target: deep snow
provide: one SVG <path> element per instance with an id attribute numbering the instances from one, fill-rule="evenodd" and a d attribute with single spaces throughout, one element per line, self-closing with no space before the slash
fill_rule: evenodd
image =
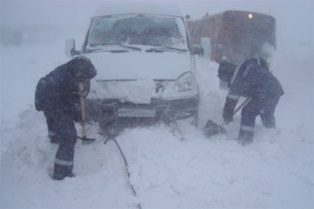
<path id="1" fill-rule="evenodd" d="M 54 158 L 57 146 L 48 141 L 45 119 L 41 112 L 36 112 L 33 104 L 35 87 L 39 78 L 67 60 L 64 53 L 62 40 L 50 45 L 23 45 L 19 47 L 1 47 L 1 124 L 0 131 L 1 145 L 0 208 L 112 208 L 135 208 L 139 202 L 143 209 L 150 208 L 314 208 L 314 86 L 313 41 L 308 45 L 293 42 L 279 45 L 273 60 L 272 69 L 284 87 L 285 94 L 280 101 L 276 112 L 277 130 L 268 130 L 263 128 L 259 119 L 256 125 L 254 143 L 243 147 L 234 140 L 237 136 L 240 119 L 239 113 L 235 118 L 234 122 L 227 126 L 228 134 L 224 136 L 218 136 L 208 139 L 202 135 L 201 129 L 209 118 L 221 124 L 222 108 L 227 92 L 219 89 L 219 84 L 216 76 L 218 65 L 202 58 L 196 58 L 198 69 L 197 76 L 200 86 L 201 96 L 199 130 L 185 121 L 179 121 L 179 125 L 186 139 L 182 141 L 171 134 L 168 127 L 162 124 L 125 130 L 117 139 L 128 161 L 131 182 L 138 196 L 134 197 L 130 188 L 122 157 L 114 143 L 110 141 L 106 144 L 99 142 L 85 146 L 78 142 L 76 147 L 74 171 L 77 177 L 58 182 L 50 179 L 49 175 L 52 171 Z M 94 125 L 89 127 L 88 135 L 101 139 L 97 133 L 97 129 Z"/>

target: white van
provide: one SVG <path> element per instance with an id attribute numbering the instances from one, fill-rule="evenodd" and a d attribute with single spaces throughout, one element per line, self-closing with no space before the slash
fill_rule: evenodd
<path id="1" fill-rule="evenodd" d="M 87 114 L 90 119 L 103 123 L 118 117 L 146 117 L 166 119 L 177 119 L 194 117 L 197 122 L 199 102 L 199 88 L 195 76 L 195 67 L 194 56 L 203 52 L 200 46 L 191 46 L 186 27 L 184 17 L 172 13 L 168 14 L 163 12 L 156 13 L 152 12 L 115 12 L 111 11 L 103 15 L 98 15 L 92 18 L 85 40 L 80 51 L 76 51 L 74 39 L 66 40 L 66 54 L 70 57 L 78 55 L 83 55 L 89 58 L 95 66 L 98 74 L 91 82 L 90 92 L 87 99 Z"/>

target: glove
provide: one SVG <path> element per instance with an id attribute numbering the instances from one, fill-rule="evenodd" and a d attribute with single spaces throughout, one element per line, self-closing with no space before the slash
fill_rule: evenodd
<path id="1" fill-rule="evenodd" d="M 223 119 L 225 124 L 228 124 L 233 121 L 233 111 L 228 110 L 230 109 L 224 108 L 223 113 Z"/>
<path id="2" fill-rule="evenodd" d="M 233 121 L 233 116 L 234 110 L 236 106 L 237 102 L 237 100 L 235 100 L 227 98 L 224 106 L 223 113 L 223 119 L 225 124 L 228 124 Z"/>
<path id="3" fill-rule="evenodd" d="M 71 111 L 71 115 L 72 117 L 75 122 L 80 122 L 81 120 L 81 114 L 80 109 L 78 105 L 79 104 L 75 104 L 70 110 Z"/>
<path id="4" fill-rule="evenodd" d="M 79 111 L 77 114 L 76 112 L 76 114 L 72 116 L 74 121 L 76 122 L 80 122 L 81 120 L 81 116 Z"/>

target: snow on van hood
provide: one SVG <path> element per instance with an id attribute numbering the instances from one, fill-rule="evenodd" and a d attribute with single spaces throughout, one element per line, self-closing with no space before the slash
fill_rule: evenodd
<path id="1" fill-rule="evenodd" d="M 92 62 L 95 66 L 97 70 L 97 76 L 94 78 L 97 80 L 135 80 L 142 79 L 165 80 L 175 80 L 183 73 L 190 70 L 191 64 L 190 55 L 187 53 L 165 52 L 161 53 L 133 52 L 116 53 L 106 52 L 96 52 L 98 53 L 85 54 Z"/>
<path id="2" fill-rule="evenodd" d="M 155 85 L 154 80 L 175 80 L 183 73 L 190 70 L 191 66 L 190 55 L 186 53 L 167 52 L 159 53 L 131 52 L 119 53 L 102 52 L 86 55 L 91 59 L 97 70 L 97 76 L 92 80 L 91 87 L 90 98 L 108 98 L 119 99 L 122 103 L 127 101 L 140 104 L 148 104 L 151 102 L 151 98 L 155 96 Z"/>

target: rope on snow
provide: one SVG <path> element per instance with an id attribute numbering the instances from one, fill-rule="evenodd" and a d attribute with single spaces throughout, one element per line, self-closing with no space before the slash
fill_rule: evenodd
<path id="1" fill-rule="evenodd" d="M 121 155 L 123 159 L 125 164 L 125 168 L 128 176 L 128 184 L 129 184 L 131 189 L 134 196 L 137 197 L 137 195 L 133 185 L 132 184 L 130 180 L 130 172 L 129 172 L 127 160 L 119 144 L 115 138 L 116 137 L 108 137 L 105 142 L 105 145 L 109 140 L 113 140 L 116 145 L 118 148 Z M 140 202 L 137 206 L 138 209 L 142 209 Z"/>

